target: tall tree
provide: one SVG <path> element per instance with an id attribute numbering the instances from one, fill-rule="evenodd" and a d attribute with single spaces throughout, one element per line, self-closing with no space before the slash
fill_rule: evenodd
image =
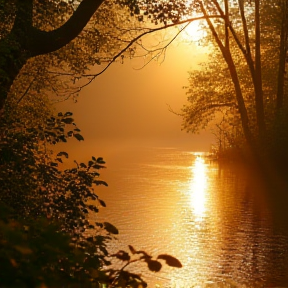
<path id="1" fill-rule="evenodd" d="M 22 90 L 25 95 L 27 88 L 38 91 L 41 84 L 54 90 L 54 85 L 59 83 L 66 76 L 74 81 L 78 81 L 85 70 L 96 64 L 114 61 L 125 53 L 131 58 L 135 53 L 135 46 L 144 48 L 139 40 L 144 35 L 179 24 L 187 23 L 196 19 L 193 14 L 197 6 L 194 1 L 188 4 L 182 0 L 170 2 L 161 0 L 156 3 L 150 0 L 86 0 L 78 1 L 52 0 L 48 1 L 36 0 L 12 1 L 0 0 L 0 16 L 4 21 L 0 25 L 0 111 L 3 109 L 7 96 L 16 77 L 18 78 L 21 69 L 22 75 L 29 76 L 24 82 Z M 220 14 L 208 16 L 211 17 L 222 17 Z M 93 77 L 86 74 L 90 82 Z M 71 88 L 65 84 L 62 88 Z M 42 76 L 41 82 L 36 80 Z M 145 26 L 138 25 L 145 22 Z M 118 53 L 111 53 L 118 49 Z M 58 75 L 62 77 L 60 81 Z M 21 93 L 18 97 L 22 97 Z"/>
<path id="2" fill-rule="evenodd" d="M 231 101 L 237 106 L 241 120 L 242 127 L 246 141 L 257 156 L 260 147 L 267 147 L 268 143 L 271 139 L 271 135 L 277 116 L 278 110 L 284 106 L 285 101 L 285 62 L 287 51 L 287 9 L 285 1 L 280 0 L 276 3 L 267 1 L 258 1 L 252 2 L 242 0 L 234 1 L 213 1 L 197 1 L 199 5 L 199 12 L 205 16 L 208 28 L 211 32 L 213 42 L 220 51 L 229 71 L 229 77 L 232 81 L 234 90 L 233 92 L 235 101 Z M 207 17 L 216 11 L 223 16 L 222 20 L 216 22 Z M 184 120 L 184 126 L 189 118 L 189 105 L 183 110 Z M 212 115 L 215 105 L 206 107 Z M 190 101 L 192 105 L 191 109 L 196 109 L 195 104 Z M 244 73 L 245 68 L 243 62 L 249 70 Z M 278 76 L 275 72 L 276 67 L 278 67 Z M 218 104 L 224 99 L 219 97 Z M 191 92 L 194 88 L 191 84 Z"/>
<path id="3" fill-rule="evenodd" d="M 42 1 L 37 2 L 32 0 L 16 1 L 9 1 L 1 0 L 1 15 L 8 20 L 8 24 L 4 22 L 4 28 L 11 28 L 7 31 L 2 31 L 1 35 L 0 46 L 1 55 L 0 60 L 0 110 L 3 109 L 10 88 L 14 80 L 22 68 L 30 58 L 55 51 L 66 45 L 73 39 L 78 36 L 98 8 L 102 4 L 103 0 L 82 0 L 79 5 L 64 24 L 50 31 L 46 31 L 39 27 L 39 15 L 34 15 L 36 9 L 35 5 L 43 3 L 42 8 L 42 13 L 48 5 L 48 14 L 53 7 L 64 19 L 68 16 L 68 7 L 63 11 L 61 11 L 61 5 L 65 6 L 65 2 L 47 1 L 46 3 Z"/>

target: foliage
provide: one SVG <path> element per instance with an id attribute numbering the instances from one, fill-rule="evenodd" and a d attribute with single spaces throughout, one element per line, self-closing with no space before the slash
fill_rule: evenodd
<path id="1" fill-rule="evenodd" d="M 110 255 L 107 249 L 107 242 L 112 240 L 119 230 L 109 222 L 93 223 L 89 219 L 90 213 L 97 213 L 100 207 L 106 207 L 105 202 L 98 197 L 94 190 L 99 185 L 107 186 L 107 183 L 99 178 L 99 170 L 105 168 L 105 162 L 102 157 L 93 157 L 86 163 L 78 163 L 73 167 L 64 169 L 64 160 L 70 156 L 64 151 L 53 153 L 53 145 L 61 142 L 65 142 L 72 137 L 79 141 L 84 139 L 75 123 L 71 112 L 60 113 L 56 116 L 48 118 L 43 126 L 39 125 L 35 127 L 9 117 L 2 120 L 5 125 L 1 126 L 0 159 L 0 260 L 4 265 L 0 272 L 0 287 L 59 287 L 80 283 L 86 287 L 90 287 L 91 283 L 105 283 L 114 287 L 116 282 L 119 288 L 120 279 L 133 287 L 138 287 L 139 282 L 145 285 L 145 281 L 141 277 L 122 268 L 118 269 L 110 269 L 111 261 L 111 256 L 119 259 L 118 255 Z M 180 267 L 179 261 L 171 256 L 162 256 L 169 266 Z M 155 271 L 155 264 L 159 265 L 144 251 L 149 270 Z"/>
<path id="2" fill-rule="evenodd" d="M 200 64 L 201 69 L 192 71 L 189 72 L 189 85 L 184 87 L 186 91 L 188 104 L 185 104 L 182 109 L 182 113 L 183 119 L 182 124 L 182 128 L 187 131 L 193 133 L 197 133 L 203 129 L 205 129 L 211 122 L 215 124 L 215 118 L 218 119 L 220 114 L 230 117 L 234 114 L 232 111 L 236 109 L 237 105 L 233 93 L 233 84 L 229 76 L 229 72 L 219 54 L 220 53 L 213 53 L 213 57 L 211 53 L 208 61 Z"/>
<path id="3" fill-rule="evenodd" d="M 152 59 L 156 59 L 165 52 L 170 43 L 178 36 L 179 30 L 169 39 L 163 42 L 163 39 L 147 48 L 142 39 L 147 34 L 178 25 L 180 30 L 184 29 L 182 24 L 194 21 L 199 9 L 197 1 L 184 2 L 179 0 L 171 2 L 163 1 L 154 2 L 149 0 L 134 1 L 118 0 L 100 0 L 96 1 L 86 0 L 79 1 L 73 0 L 46 1 L 36 0 L 23 3 L 16 1 L 8 1 L 1 0 L 0 12 L 7 21 L 0 24 L 0 51 L 2 51 L 0 63 L 0 85 L 3 90 L 0 94 L 0 109 L 3 105 L 3 99 L 7 97 L 6 93 L 10 92 L 10 96 L 18 100 L 34 91 L 41 92 L 41 95 L 54 95 L 56 102 L 71 97 L 76 101 L 79 91 L 103 72 L 113 62 L 117 60 L 122 63 L 127 58 L 142 57 L 150 53 Z M 89 71 L 93 66 L 106 65 L 106 67 L 100 66 L 100 72 Z M 91 7 L 91 13 L 86 13 Z"/>
<path id="4" fill-rule="evenodd" d="M 107 233 L 90 239 L 83 233 L 95 229 L 87 219 L 88 211 L 98 212 L 98 206 L 105 206 L 105 202 L 96 195 L 93 187 L 99 185 L 108 185 L 104 181 L 99 179 L 99 169 L 105 168 L 103 159 L 94 157 L 86 164 L 82 163 L 71 169 L 61 170 L 59 166 L 68 155 L 65 151 L 57 154 L 55 160 L 49 146 L 58 142 L 66 142 L 69 137 L 75 137 L 78 141 L 83 140 L 79 130 L 73 122 L 72 113 L 66 112 L 65 114 L 59 113 L 57 117 L 52 117 L 47 120 L 45 127 L 27 127 L 20 122 L 6 122 L 6 126 L 2 127 L 0 149 L 0 182 L 1 188 L 0 203 L 10 208 L 4 215 L 6 219 L 2 226 L 2 230 L 8 232 L 1 235 L 4 243 L 3 251 L 7 251 L 6 260 L 11 262 L 11 271 L 17 268 L 20 277 L 15 277 L 15 281 L 22 281 L 21 285 L 30 279 L 31 283 L 26 287 L 32 287 L 32 282 L 47 281 L 53 272 L 57 280 L 57 273 L 64 274 L 67 279 L 89 279 L 88 268 L 88 261 L 96 269 L 110 262 L 104 259 L 108 255 L 105 242 L 110 239 L 112 234 L 118 233 L 111 224 L 104 225 L 103 230 Z M 89 252 L 89 256 L 76 252 L 81 250 Z M 71 264 L 70 253 L 76 260 Z M 31 267 L 26 265 L 27 261 L 31 263 Z M 70 125 L 73 129 L 64 129 Z M 13 256 L 15 251 L 19 250 L 17 255 Z M 6 276 L 11 278 L 11 272 Z M 10 238 L 15 240 L 6 242 Z"/>
<path id="5" fill-rule="evenodd" d="M 120 6 L 117 2 L 110 0 L 102 3 L 85 28 L 74 40 L 68 43 L 61 48 L 48 54 L 44 54 L 37 57 L 31 57 L 29 56 L 24 66 L 10 90 L 10 98 L 18 100 L 23 98 L 23 95 L 26 95 L 23 100 L 28 96 L 35 97 L 35 92 L 42 97 L 53 97 L 53 101 L 62 101 L 70 97 L 76 101 L 79 92 L 86 84 L 90 82 L 91 77 L 87 76 L 91 67 L 111 62 L 116 54 L 124 47 L 139 33 L 139 29 L 138 20 L 131 18 L 127 7 Z M 60 27 L 70 18 L 78 7 L 81 1 L 37 1 L 33 1 L 33 27 L 46 31 L 52 31 Z M 5 0 L 0 12 L 8 19 L 8 23 L 0 23 L 0 43 L 4 41 L 10 34 L 17 14 L 17 7 L 12 1 L 9 5 Z M 134 52 L 134 48 L 132 46 L 124 55 L 130 58 Z M 14 58 L 13 52 L 11 50 L 8 54 Z M 11 49 L 6 45 L 0 49 Z M 24 36 L 28 39 L 29 34 Z M 83 80 L 83 75 L 87 78 Z M 21 34 L 16 36 L 20 38 Z"/>
<path id="6" fill-rule="evenodd" d="M 124 270 L 125 268 L 133 263 L 138 262 L 145 262 L 149 270 L 153 272 L 159 272 L 163 266 L 159 260 L 164 260 L 167 265 L 172 267 L 179 268 L 183 267 L 179 260 L 172 256 L 167 254 L 161 254 L 156 257 L 156 259 L 152 259 L 154 258 L 146 252 L 142 250 L 137 250 L 132 246 L 128 244 L 129 252 L 120 249 L 117 253 L 110 255 L 120 260 L 125 263 L 121 269 L 109 269 L 106 271 L 111 279 L 113 279 L 111 283 L 112 287 L 146 287 L 147 285 L 139 275 Z"/>
<path id="7" fill-rule="evenodd" d="M 42 285 L 44 287 L 57 284 L 57 288 L 71 278 L 70 283 L 74 281 L 64 270 L 62 264 L 62 259 L 72 267 L 84 257 L 84 253 L 79 253 L 76 258 L 76 254 L 69 245 L 70 241 L 69 236 L 59 232 L 59 227 L 43 218 L 35 219 L 28 218 L 16 220 L 7 215 L 11 214 L 3 211 L 4 206 L 2 203 L 1 208 L 2 213 L 0 219 L 1 236 L 0 237 L 0 254 L 1 264 L 0 279 L 1 287 L 38 287 Z"/>
<path id="8" fill-rule="evenodd" d="M 275 158 L 275 151 L 280 149 L 283 154 L 282 165 L 288 157 L 285 148 L 288 140 L 286 136 L 286 122 L 281 115 L 287 114 L 287 93 L 285 77 L 285 66 L 287 50 L 287 9 L 285 1 L 272 2 L 268 1 L 255 2 L 239 1 L 196 1 L 199 5 L 199 10 L 206 19 L 207 28 L 211 32 L 204 43 L 215 45 L 210 47 L 211 54 L 209 63 L 204 63 L 202 71 L 190 71 L 189 86 L 187 91 L 188 97 L 188 104 L 182 109 L 183 127 L 186 131 L 196 132 L 212 123 L 221 129 L 225 126 L 225 138 L 232 145 L 236 144 L 243 147 L 243 143 L 249 146 L 256 158 Z M 211 19 L 207 17 L 218 12 L 224 18 Z M 218 126 L 221 121 L 223 127 Z"/>

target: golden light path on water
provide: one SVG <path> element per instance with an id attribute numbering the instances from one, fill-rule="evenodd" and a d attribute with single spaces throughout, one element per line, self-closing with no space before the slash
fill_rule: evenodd
<path id="1" fill-rule="evenodd" d="M 172 288 L 209 287 L 267 287 L 261 283 L 276 284 L 270 287 L 288 287 L 287 269 L 288 257 L 287 249 L 288 237 L 281 229 L 277 233 L 272 224 L 272 217 L 264 202 L 254 193 L 258 186 L 248 178 L 248 172 L 242 167 L 220 165 L 208 160 L 204 154 L 170 148 L 143 149 L 125 153 L 119 153 L 117 162 L 111 175 L 109 190 L 98 196 L 106 200 L 109 209 L 103 211 L 102 218 L 97 215 L 97 222 L 108 221 L 117 227 L 120 233 L 116 242 L 112 242 L 108 250 L 115 254 L 120 249 L 126 251 L 128 244 L 139 250 L 143 250 L 153 257 L 165 253 L 175 257 L 183 264 L 181 270 L 164 264 L 160 272 L 155 273 L 147 269 L 146 263 L 139 262 L 129 268 L 134 273 L 141 274 L 150 287 Z M 123 263 L 116 262 L 116 268 L 122 267 Z M 256 286 L 257 281 L 263 286 Z"/>
<path id="2" fill-rule="evenodd" d="M 189 189 L 190 189 L 191 195 L 191 206 L 193 213 L 195 216 L 195 221 L 197 222 L 201 222 L 205 216 L 206 208 L 205 203 L 206 205 L 206 193 L 208 180 L 207 177 L 207 170 L 206 165 L 204 160 L 201 156 L 197 156 L 195 162 L 193 167 L 192 165 L 192 177 Z"/>

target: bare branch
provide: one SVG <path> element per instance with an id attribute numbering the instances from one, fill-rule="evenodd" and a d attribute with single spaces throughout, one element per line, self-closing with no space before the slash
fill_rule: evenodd
<path id="1" fill-rule="evenodd" d="M 206 16 L 202 16 L 188 19 L 174 23 L 163 26 L 156 28 L 147 28 L 143 30 L 147 30 L 146 31 L 138 35 L 138 36 L 131 40 L 131 42 L 114 56 L 106 66 L 99 73 L 93 74 L 84 74 L 81 76 L 86 77 L 93 77 L 84 85 L 83 85 L 79 91 L 90 84 L 96 77 L 104 73 L 111 65 L 113 63 L 125 52 L 135 43 L 144 36 L 147 35 L 151 34 L 155 32 L 163 30 L 171 27 L 175 27 L 179 25 L 184 24 L 189 22 L 190 23 L 194 21 L 212 18 L 222 18 L 222 16 L 218 15 L 204 15 Z"/>
<path id="2" fill-rule="evenodd" d="M 152 52 L 160 51 L 154 56 L 146 63 L 141 67 L 135 70 L 139 70 L 142 69 L 148 65 L 151 61 L 157 58 L 162 54 L 166 55 L 165 54 L 165 53 L 168 47 L 181 33 L 191 22 L 190 22 L 187 24 L 177 32 L 177 34 L 165 45 L 163 47 L 147 51 L 150 53 L 154 53 Z"/>
<path id="3" fill-rule="evenodd" d="M 30 89 L 35 79 L 34 77 L 33 80 L 32 80 L 27 88 L 20 98 L 18 99 L 17 104 L 18 105 L 23 99 Z"/>
<path id="4" fill-rule="evenodd" d="M 216 7 L 221 16 L 224 18 L 226 17 L 224 12 L 221 8 L 218 1 L 216 0 L 212 0 L 212 1 Z"/>
<path id="5" fill-rule="evenodd" d="M 183 113 L 176 112 L 176 111 L 172 109 L 172 107 L 168 104 L 166 104 L 168 108 L 168 111 L 178 116 L 181 116 L 182 118 L 183 114 Z"/>
<path id="6" fill-rule="evenodd" d="M 193 111 L 195 115 L 199 115 L 199 113 L 212 109 L 214 109 L 226 107 L 237 107 L 237 104 L 234 102 L 227 102 L 225 103 L 209 103 L 205 105 L 197 106 L 196 107 Z M 167 104 L 169 112 L 171 112 L 176 115 L 179 116 L 183 117 L 186 113 L 180 113 L 173 110 L 170 105 Z"/>
<path id="7" fill-rule="evenodd" d="M 225 0 L 225 46 L 228 50 L 229 48 L 229 44 L 230 46 L 229 39 L 229 21 L 230 23 L 229 16 L 229 7 L 228 0 Z"/>
<path id="8" fill-rule="evenodd" d="M 242 44 L 236 33 L 236 32 L 233 27 L 231 23 L 229 24 L 229 28 L 231 32 L 236 43 L 243 54 L 245 56 L 247 53 L 245 48 Z"/>
<path id="9" fill-rule="evenodd" d="M 246 49 L 245 54 L 251 55 L 251 50 L 250 46 L 249 35 L 248 30 L 247 23 L 244 10 L 244 1 L 242 0 L 238 0 L 240 13 L 242 22 L 243 29 L 245 40 L 245 45 Z M 237 44 L 239 43 L 236 40 Z"/>
<path id="10" fill-rule="evenodd" d="M 210 30 L 211 30 L 213 36 L 216 42 L 224 57 L 225 57 L 226 53 L 226 51 L 225 47 L 221 41 L 215 28 L 210 19 L 212 17 L 209 17 L 205 8 L 202 2 L 200 2 L 200 7 L 205 19 L 206 19 L 207 22 Z"/>

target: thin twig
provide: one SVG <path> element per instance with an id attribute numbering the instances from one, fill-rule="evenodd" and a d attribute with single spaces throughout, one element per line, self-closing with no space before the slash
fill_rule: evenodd
<path id="1" fill-rule="evenodd" d="M 31 87 L 35 79 L 35 78 L 34 76 L 33 80 L 32 80 L 27 88 L 20 98 L 18 99 L 17 104 L 17 106 L 27 94 Z"/>

